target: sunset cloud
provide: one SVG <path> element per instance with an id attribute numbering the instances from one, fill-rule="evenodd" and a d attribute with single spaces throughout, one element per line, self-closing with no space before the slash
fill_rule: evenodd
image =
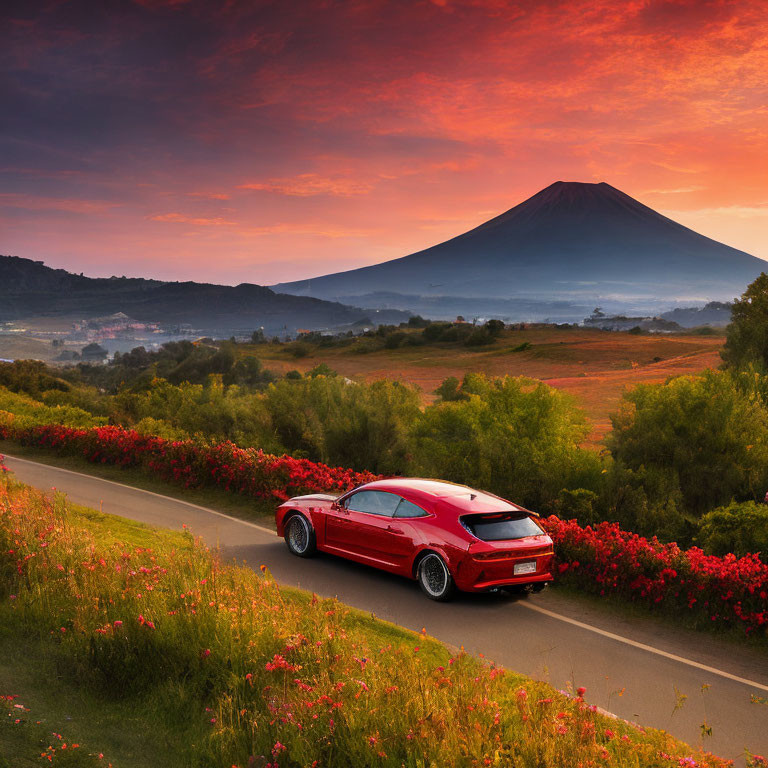
<path id="1" fill-rule="evenodd" d="M 220 217 L 204 218 L 206 217 L 195 217 L 177 213 L 166 213 L 164 214 L 157 214 L 149 217 L 152 221 L 177 224 L 188 224 L 196 226 L 219 226 L 230 227 L 237 226 L 237 222 L 227 220 Z"/>
<path id="2" fill-rule="evenodd" d="M 58 211 L 79 214 L 101 214 L 114 207 L 114 204 L 105 201 L 77 199 L 55 198 L 24 194 L 0 193 L 0 207 L 20 208 L 32 211 Z"/>
<path id="3" fill-rule="evenodd" d="M 708 235 L 768 259 L 764 211 L 768 149 L 768 18 L 763 0 L 551 0 L 513 3 L 502 0 L 444 0 L 324 2 L 258 3 L 239 0 L 138 0 L 122 4 L 15 2 L 2 10 L 0 58 L 5 125 L 0 145 L 4 249 L 81 270 L 135 273 L 140 269 L 165 277 L 259 281 L 263 264 L 280 281 L 316 274 L 401 256 L 457 234 L 510 207 L 556 180 L 606 181 Z M 114 264 L 104 265 L 105 243 Z"/>
<path id="4" fill-rule="evenodd" d="M 285 195 L 299 197 L 306 197 L 320 195 L 327 195 L 341 197 L 348 197 L 367 194 L 371 191 L 372 185 L 355 179 L 338 177 L 334 178 L 323 177 L 313 173 L 306 173 L 293 178 L 281 179 L 275 179 L 265 182 L 252 182 L 239 185 L 238 189 L 272 192 Z"/>

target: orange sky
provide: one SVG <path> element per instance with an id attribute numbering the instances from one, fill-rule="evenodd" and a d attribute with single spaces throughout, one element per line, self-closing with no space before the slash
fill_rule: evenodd
<path id="1" fill-rule="evenodd" d="M 28 1 L 5 4 L 0 21 L 3 114 L 0 135 L 0 251 L 95 275 L 127 274 L 174 279 L 268 283 L 310 276 L 394 258 L 449 238 L 512 206 L 555 180 L 605 181 L 699 232 L 768 260 L 768 17 L 764 0 L 506 2 L 495 0 L 246 2 L 237 0 L 125 0 L 113 2 Z"/>

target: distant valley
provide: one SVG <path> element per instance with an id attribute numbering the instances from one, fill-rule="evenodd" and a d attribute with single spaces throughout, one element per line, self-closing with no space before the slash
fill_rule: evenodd
<path id="1" fill-rule="evenodd" d="M 295 334 L 298 329 L 341 328 L 358 323 L 397 323 L 408 318 L 408 313 L 399 310 L 383 311 L 370 310 L 315 298 L 280 294 L 266 287 L 252 284 L 229 286 L 188 282 L 164 282 L 139 278 L 92 278 L 49 267 L 41 262 L 9 256 L 0 256 L 0 323 L 42 317 L 53 321 L 58 318 L 85 319 L 122 313 L 139 322 L 160 324 L 170 329 L 184 327 L 198 333 L 222 337 L 250 333 L 262 327 L 266 335 Z"/>

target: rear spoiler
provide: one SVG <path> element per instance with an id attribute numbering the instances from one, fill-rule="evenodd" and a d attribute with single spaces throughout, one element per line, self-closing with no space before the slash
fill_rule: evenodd
<path id="1" fill-rule="evenodd" d="M 533 517 L 539 518 L 542 516 L 538 513 L 523 507 L 521 505 L 514 503 L 495 494 L 488 491 L 481 491 L 488 495 L 498 499 L 504 503 L 511 504 L 516 507 L 517 511 L 522 512 L 529 515 Z M 476 513 L 464 513 L 467 514 L 478 514 Z"/>

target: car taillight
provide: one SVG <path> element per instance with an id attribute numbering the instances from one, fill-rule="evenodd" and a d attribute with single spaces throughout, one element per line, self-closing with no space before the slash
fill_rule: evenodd
<path id="1" fill-rule="evenodd" d="M 522 549 L 503 551 L 492 551 L 473 553 L 474 560 L 487 561 L 505 560 L 516 559 L 523 559 L 537 556 L 554 554 L 551 546 Z"/>
<path id="2" fill-rule="evenodd" d="M 483 552 L 474 554 L 474 559 L 483 561 L 494 560 L 506 560 L 519 557 L 519 553 L 509 551 L 507 552 Z"/>

